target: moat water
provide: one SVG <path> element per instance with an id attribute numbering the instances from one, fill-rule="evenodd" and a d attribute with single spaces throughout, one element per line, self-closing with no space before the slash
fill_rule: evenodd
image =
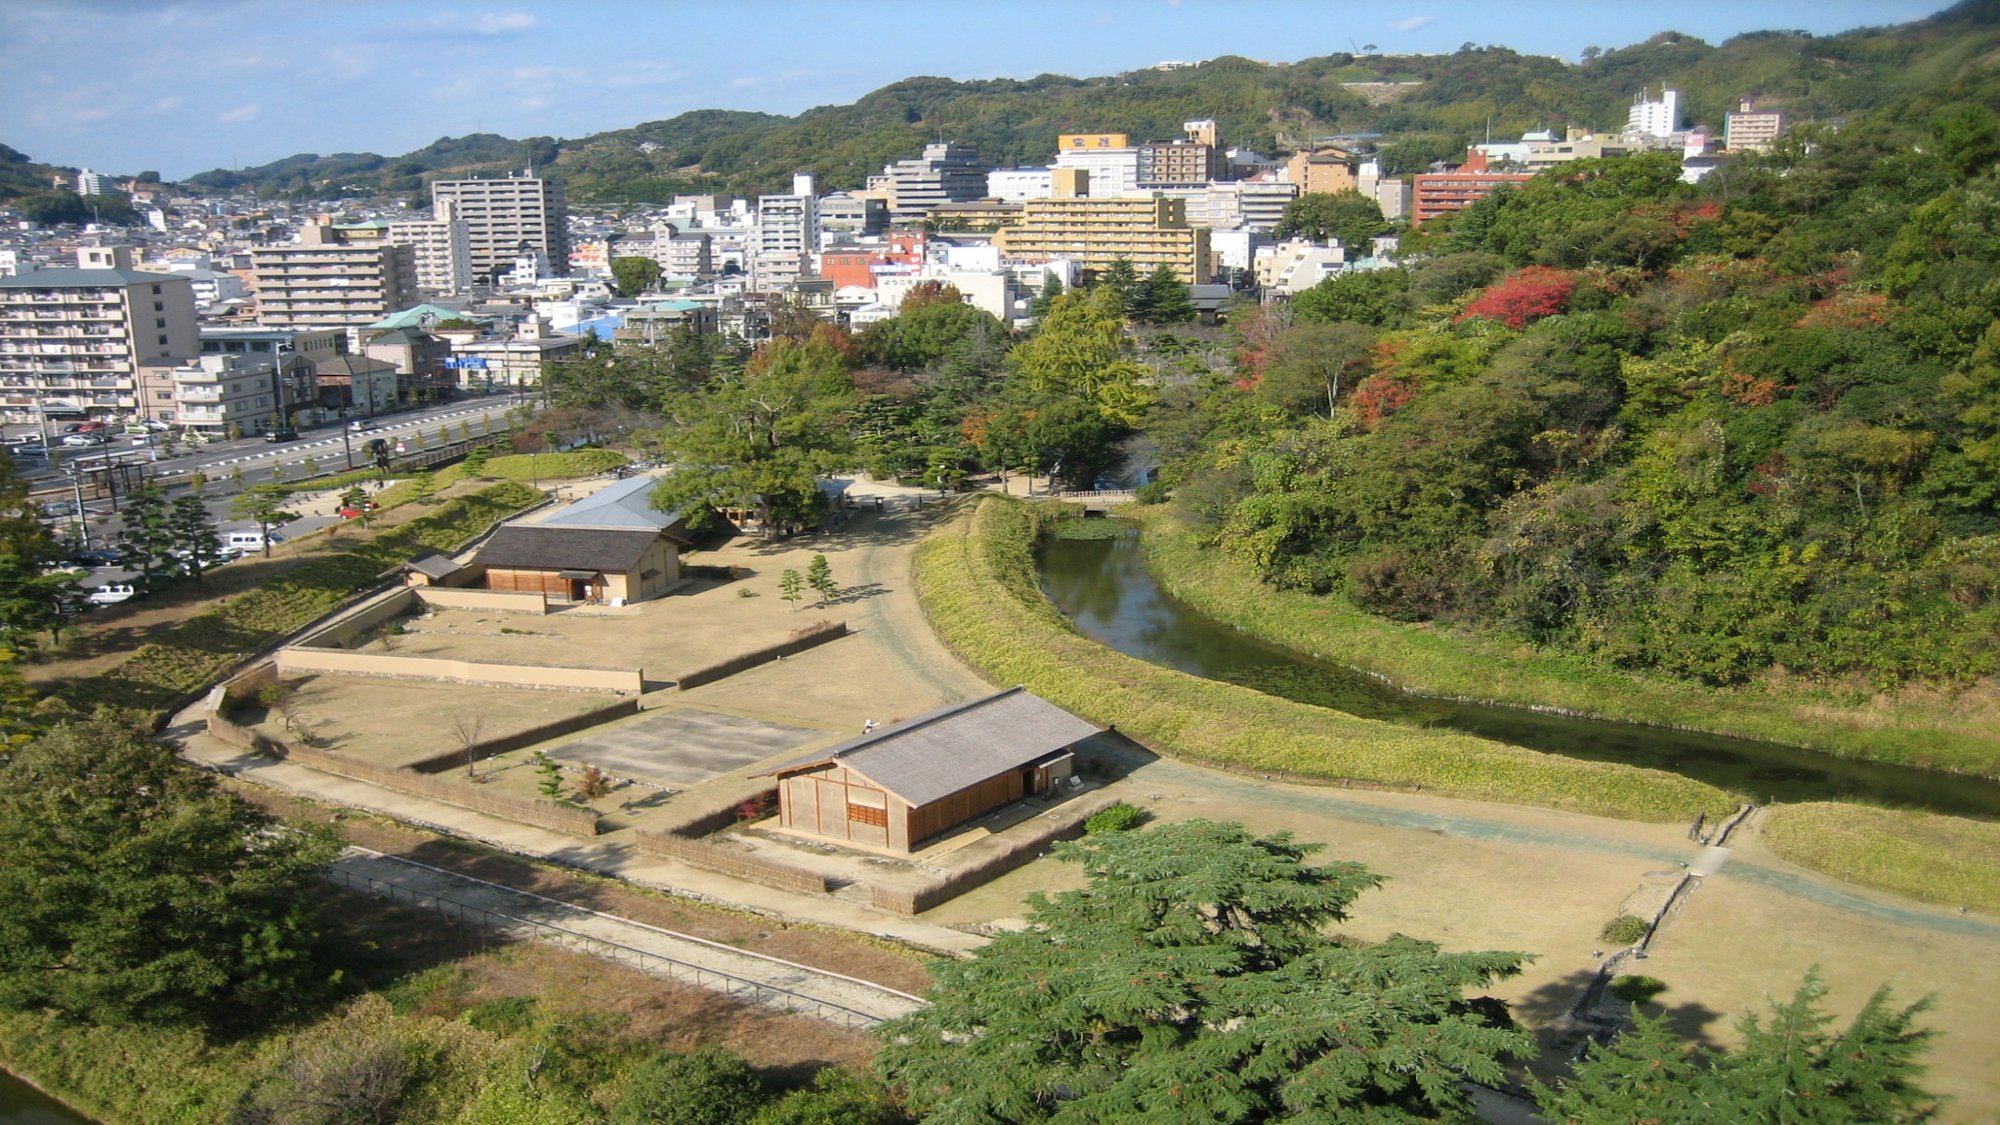
<path id="1" fill-rule="evenodd" d="M 90 1119 L 78 1114 L 3 1071 L 0 1071 L 0 1125 L 88 1125 Z"/>
<path id="2" fill-rule="evenodd" d="M 1899 766 L 1848 760 L 1787 746 L 1632 724 L 1565 717 L 1517 708 L 1466 704 L 1408 694 L 1356 671 L 1259 641 L 1205 616 L 1164 593 L 1148 571 L 1135 530 L 1109 539 L 1049 539 L 1038 551 L 1044 590 L 1085 635 L 1127 654 L 1193 674 L 1357 715 L 1415 726 L 1440 726 L 1548 753 L 1671 771 L 1764 801 L 1843 800 L 2000 820 L 2000 783 Z"/>

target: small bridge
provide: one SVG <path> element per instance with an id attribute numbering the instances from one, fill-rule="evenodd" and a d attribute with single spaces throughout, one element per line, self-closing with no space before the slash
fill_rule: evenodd
<path id="1" fill-rule="evenodd" d="M 1119 489 L 1117 490 L 1101 490 L 1067 491 L 1054 493 L 1053 498 L 1068 502 L 1082 503 L 1086 512 L 1104 512 L 1119 504 L 1133 501 L 1136 495 L 1133 489 Z"/>

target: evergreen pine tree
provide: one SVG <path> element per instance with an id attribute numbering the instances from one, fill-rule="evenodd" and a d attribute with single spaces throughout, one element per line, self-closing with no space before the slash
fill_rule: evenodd
<path id="1" fill-rule="evenodd" d="M 198 493 L 185 493 L 174 498 L 167 514 L 167 529 L 174 553 L 184 571 L 199 582 L 203 573 L 221 558 L 216 526 Z"/>
<path id="2" fill-rule="evenodd" d="M 779 581 L 782 599 L 792 604 L 793 609 L 797 609 L 797 603 L 801 600 L 805 583 L 802 575 L 796 569 L 786 569 L 781 573 Z"/>
<path id="3" fill-rule="evenodd" d="M 1190 298 L 1188 287 L 1181 282 L 1171 267 L 1163 264 L 1155 269 L 1140 286 L 1135 298 L 1136 307 L 1132 314 L 1134 319 L 1146 324 L 1161 325 L 1185 323 L 1195 319 L 1196 310 Z"/>
<path id="4" fill-rule="evenodd" d="M 833 578 L 830 565 L 823 554 L 815 554 L 810 561 L 805 576 L 806 583 L 820 596 L 820 604 L 824 604 L 838 596 L 840 591 Z"/>
<path id="5" fill-rule="evenodd" d="M 119 545 L 122 567 L 139 574 L 144 585 L 150 589 L 157 579 L 178 569 L 173 554 L 174 538 L 169 521 L 167 503 L 163 492 L 155 486 L 146 486 L 129 495 L 122 515 L 123 525 Z"/>
<path id="6" fill-rule="evenodd" d="M 1141 281 L 1132 262 L 1125 257 L 1119 257 L 1096 278 L 1096 288 L 1114 293 L 1116 300 L 1116 306 L 1129 316 L 1134 302 L 1141 290 Z"/>

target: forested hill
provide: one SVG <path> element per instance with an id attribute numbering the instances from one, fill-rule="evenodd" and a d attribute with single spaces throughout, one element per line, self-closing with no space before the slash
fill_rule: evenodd
<path id="1" fill-rule="evenodd" d="M 1671 32 L 1576 63 L 1470 43 L 1450 55 L 1329 54 L 1279 66 L 1226 56 L 1191 68 L 1082 79 L 1048 75 L 1026 80 L 968 81 L 916 76 L 872 92 L 851 105 L 818 107 L 794 117 L 708 109 L 575 140 L 509 139 L 488 134 L 446 139 L 396 158 L 372 154 L 298 155 L 251 169 L 211 171 L 191 178 L 197 188 L 314 195 L 418 192 L 427 178 L 552 164 L 578 201 L 660 200 L 685 191 L 753 192 L 781 188 L 795 171 L 813 171 L 827 188 L 859 187 L 870 173 L 942 136 L 976 145 L 984 158 L 1002 165 L 1047 162 L 1060 132 L 1117 131 L 1149 138 L 1175 136 L 1190 118 L 1215 118 L 1227 143 L 1272 152 L 1314 136 L 1377 131 L 1392 134 L 1382 156 L 1393 171 L 1410 171 L 1438 158 L 1462 154 L 1466 141 L 1544 127 L 1619 128 L 1635 93 L 1664 83 L 1680 91 L 1689 120 L 1718 127 L 1736 97 L 1751 96 L 1802 121 L 1829 121 L 1875 110 L 1911 93 L 1964 82 L 1989 83 L 2000 42 L 2000 0 L 1968 0 L 1927 20 L 1823 38 L 1779 29 L 1740 36 L 1717 46 Z"/>

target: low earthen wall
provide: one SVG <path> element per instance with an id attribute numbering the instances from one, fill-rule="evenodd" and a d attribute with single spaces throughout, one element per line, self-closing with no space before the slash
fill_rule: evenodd
<path id="1" fill-rule="evenodd" d="M 468 760 L 478 761 L 635 714 L 640 710 L 638 697 L 630 696 L 580 714 L 552 721 L 519 732 L 475 743 L 469 750 L 451 751 L 409 763 L 404 767 L 420 774 L 438 774 L 466 764 Z"/>
<path id="2" fill-rule="evenodd" d="M 547 596 L 541 593 L 509 592 L 439 586 L 413 587 L 416 597 L 425 604 L 442 608 L 495 611 L 543 615 L 548 613 Z"/>
<path id="3" fill-rule="evenodd" d="M 600 828 L 594 811 L 564 807 L 548 801 L 487 792 L 461 782 L 363 762 L 315 749 L 296 746 L 260 735 L 214 712 L 208 716 L 208 733 L 228 743 L 325 772 L 533 826 L 578 836 L 595 836 Z"/>
<path id="4" fill-rule="evenodd" d="M 301 634 L 292 646 L 328 650 L 346 649 L 357 640 L 388 622 L 413 611 L 416 605 L 415 592 L 407 588 L 399 588 L 381 596 L 379 600 L 364 604 L 349 614 L 329 622 L 321 628 Z"/>
<path id="5" fill-rule="evenodd" d="M 935 907 L 1041 857 L 1050 843 L 1079 838 L 1084 834 L 1084 821 L 1117 801 L 1110 797 L 1079 804 L 1056 821 L 1031 834 L 1010 843 L 1005 849 L 929 883 L 916 887 L 871 885 L 871 903 L 878 909 L 904 915 L 914 915 Z"/>
<path id="6" fill-rule="evenodd" d="M 639 829 L 635 833 L 641 851 L 670 857 L 709 870 L 784 890 L 809 894 L 825 894 L 828 888 L 825 877 L 819 873 L 733 851 L 721 846 L 671 833 L 659 833 Z"/>
<path id="7" fill-rule="evenodd" d="M 278 654 L 279 672 L 285 676 L 310 671 L 493 684 L 539 688 L 555 688 L 640 694 L 643 690 L 643 675 L 640 669 L 595 669 L 487 663 L 436 658 L 352 652 L 334 649 L 293 647 Z"/>
<path id="8" fill-rule="evenodd" d="M 827 622 L 777 644 L 754 650 L 684 674 L 676 680 L 676 689 L 683 691 L 704 685 L 781 658 L 799 653 L 845 635 L 847 631 L 846 622 Z"/>

